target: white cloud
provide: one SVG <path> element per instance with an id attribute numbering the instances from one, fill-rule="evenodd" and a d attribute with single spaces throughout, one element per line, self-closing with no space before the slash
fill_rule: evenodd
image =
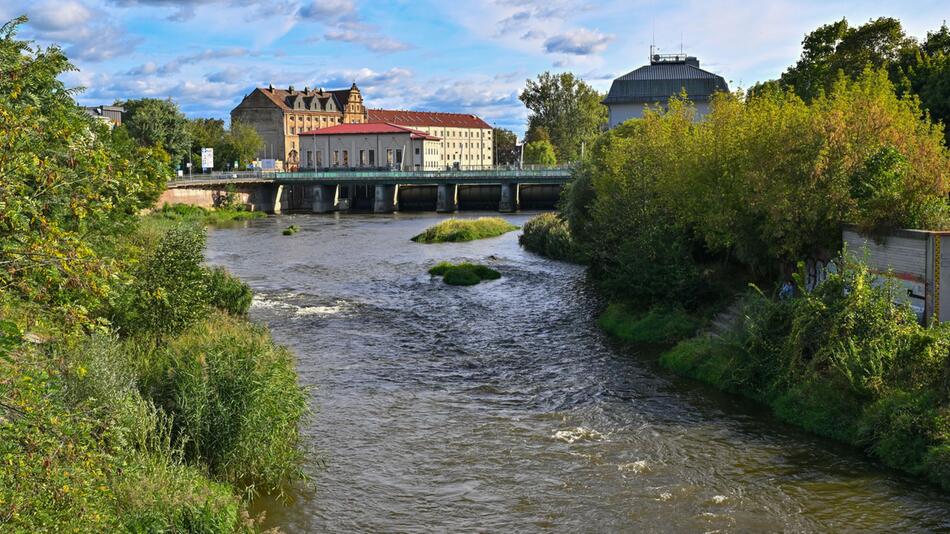
<path id="1" fill-rule="evenodd" d="M 550 37 L 544 41 L 544 48 L 547 53 L 557 53 L 586 56 L 602 52 L 606 49 L 607 43 L 613 39 L 612 36 L 606 35 L 599 32 L 580 28 L 582 29 L 573 30 Z"/>
<path id="2" fill-rule="evenodd" d="M 141 39 L 131 36 L 121 28 L 113 23 L 106 13 L 91 8 L 85 4 L 76 0 L 68 0 L 62 1 L 49 0 L 23 6 L 29 18 L 26 28 L 30 37 L 43 42 L 59 44 L 63 46 L 68 57 L 73 60 L 98 61 L 108 60 L 132 52 Z"/>
<path id="3" fill-rule="evenodd" d="M 387 53 L 407 50 L 411 48 L 408 44 L 378 34 L 374 32 L 357 31 L 346 29 L 344 30 L 332 30 L 324 34 L 324 39 L 330 41 L 339 41 L 360 44 L 373 51 Z"/>

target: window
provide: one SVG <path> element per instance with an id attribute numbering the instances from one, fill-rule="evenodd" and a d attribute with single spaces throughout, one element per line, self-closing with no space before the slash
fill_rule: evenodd
<path id="1" fill-rule="evenodd" d="M 334 166 L 338 166 L 339 164 L 339 151 L 333 151 L 332 154 L 332 165 Z"/>
<path id="2" fill-rule="evenodd" d="M 387 149 L 386 152 L 386 162 L 388 166 L 392 166 L 394 162 L 394 157 L 393 150 L 391 149 Z"/>
<path id="3" fill-rule="evenodd" d="M 395 153 L 396 157 L 396 164 L 398 165 L 402 165 L 403 159 L 403 153 L 402 149 L 396 149 Z"/>
<path id="4" fill-rule="evenodd" d="M 362 149 L 360 150 L 359 151 L 359 165 L 362 166 L 367 166 L 368 164 L 367 151 Z"/>
<path id="5" fill-rule="evenodd" d="M 349 165 L 349 157 L 348 150 L 343 150 L 342 153 L 342 163 L 344 167 L 348 167 Z"/>
<path id="6" fill-rule="evenodd" d="M 415 148 L 415 153 L 416 155 L 420 155 L 420 148 L 416 147 L 418 148 Z"/>
<path id="7" fill-rule="evenodd" d="M 317 152 L 316 150 L 316 167 L 319 167 L 318 168 L 323 166 L 322 157 L 322 151 L 318 150 Z"/>
<path id="8" fill-rule="evenodd" d="M 371 149 L 368 151 L 369 155 L 369 164 L 370 166 L 374 166 L 376 165 L 375 156 L 375 150 Z"/>
<path id="9" fill-rule="evenodd" d="M 313 155 L 311 150 L 306 150 L 306 155 L 307 167 L 313 167 L 313 161 L 312 157 Z"/>

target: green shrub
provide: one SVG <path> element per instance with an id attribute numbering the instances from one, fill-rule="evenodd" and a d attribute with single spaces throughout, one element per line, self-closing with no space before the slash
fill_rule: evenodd
<path id="1" fill-rule="evenodd" d="M 178 332 L 208 314 L 208 273 L 202 265 L 205 236 L 201 228 L 191 225 L 180 225 L 166 233 L 155 249 L 134 272 L 134 279 L 130 285 L 122 289 L 113 305 L 112 320 L 122 334 L 129 335 L 144 335 L 158 338 Z"/>
<path id="2" fill-rule="evenodd" d="M 557 260 L 579 263 L 583 262 L 584 257 L 581 249 L 572 237 L 569 226 L 565 220 L 556 213 L 542 213 L 527 221 L 523 227 L 523 232 L 519 237 L 519 243 L 527 250 Z"/>
<path id="3" fill-rule="evenodd" d="M 282 234 L 286 236 L 294 235 L 300 231 L 300 228 L 296 225 L 290 225 L 289 227 L 283 230 Z"/>
<path id="4" fill-rule="evenodd" d="M 247 284 L 232 275 L 224 267 L 213 267 L 208 270 L 209 302 L 211 306 L 235 316 L 246 316 L 253 300 L 253 293 Z"/>
<path id="5" fill-rule="evenodd" d="M 473 220 L 457 219 L 447 219 L 427 229 L 423 232 L 413 237 L 412 241 L 423 243 L 462 242 L 498 236 L 517 229 L 518 227 L 499 217 L 481 217 Z"/>
<path id="6" fill-rule="evenodd" d="M 436 276 L 442 276 L 445 283 L 450 285 L 465 286 L 475 285 L 484 280 L 493 280 L 498 279 L 502 276 L 499 272 L 486 266 L 465 262 L 455 265 L 448 262 L 441 262 L 428 270 L 429 274 Z"/>
<path id="7" fill-rule="evenodd" d="M 599 318 L 599 326 L 609 333 L 625 341 L 635 343 L 672 343 L 693 335 L 699 327 L 699 322 L 680 308 L 654 307 L 644 314 L 632 312 L 629 307 L 616 303 L 611 303 Z"/>
<path id="8" fill-rule="evenodd" d="M 894 304 L 900 291 L 893 282 L 878 283 L 866 266 L 839 261 L 839 270 L 810 293 L 800 288 L 798 296 L 787 300 L 772 301 L 761 293 L 752 292 L 745 301 L 741 322 L 721 339 L 705 336 L 684 341 L 660 357 L 661 364 L 677 373 L 703 380 L 721 388 L 767 403 L 778 417 L 818 434 L 860 446 L 887 465 L 926 477 L 950 490 L 950 454 L 950 325 L 923 328 L 908 307 Z"/>
<path id="9" fill-rule="evenodd" d="M 143 376 L 143 391 L 172 418 L 174 442 L 182 447 L 189 461 L 206 463 L 213 477 L 244 487 L 250 494 L 260 490 L 277 491 L 301 477 L 298 422 L 305 409 L 305 396 L 297 381 L 293 358 L 288 351 L 274 344 L 265 329 L 219 313 L 168 341 L 167 348 L 158 349 L 149 356 Z"/>
<path id="10" fill-rule="evenodd" d="M 239 206 L 225 204 L 212 209 L 186 204 L 171 204 L 165 203 L 161 208 L 152 212 L 150 218 L 180 222 L 189 222 L 201 224 L 223 224 L 235 221 L 240 221 L 267 217 L 263 212 L 251 211 Z"/>

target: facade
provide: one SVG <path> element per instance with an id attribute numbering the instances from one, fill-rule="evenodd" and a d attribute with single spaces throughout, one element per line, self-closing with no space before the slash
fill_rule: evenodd
<path id="1" fill-rule="evenodd" d="M 493 131 L 490 125 L 476 115 L 466 114 L 396 110 L 368 109 L 367 114 L 369 123 L 385 123 L 399 125 L 440 138 L 438 156 L 432 169 L 438 170 L 457 166 L 461 168 L 478 168 L 490 166 L 494 163 Z"/>
<path id="2" fill-rule="evenodd" d="M 87 114 L 112 126 L 117 126 L 122 124 L 122 116 L 125 111 L 123 107 L 117 106 L 96 106 L 94 107 L 83 107 L 83 109 Z"/>
<path id="3" fill-rule="evenodd" d="M 650 63 L 614 80 L 607 96 L 602 103 L 609 108 L 609 127 L 613 128 L 629 119 L 642 117 L 646 105 L 666 105 L 671 97 L 684 92 L 695 106 L 698 120 L 708 113 L 709 103 L 713 94 L 720 91 L 729 92 L 728 85 L 723 77 L 700 68 L 697 57 L 682 55 L 665 55 L 653 54 Z"/>
<path id="4" fill-rule="evenodd" d="M 362 124 L 343 124 L 299 133 L 301 161 L 299 167 L 303 169 L 338 168 L 381 168 L 405 170 L 439 170 L 442 159 L 442 139 L 424 132 L 389 123 L 366 123 Z"/>
<path id="5" fill-rule="evenodd" d="M 244 97 L 240 104 L 231 111 L 231 122 L 242 122 L 251 126 L 260 134 L 264 141 L 264 147 L 258 156 L 262 159 L 284 160 L 286 169 L 296 169 L 301 163 L 299 133 L 344 124 L 360 124 L 366 122 L 366 110 L 359 90 L 354 82 L 350 89 L 340 90 L 311 89 L 306 86 L 301 92 L 291 86 L 286 89 L 279 89 L 272 86 L 256 89 Z"/>

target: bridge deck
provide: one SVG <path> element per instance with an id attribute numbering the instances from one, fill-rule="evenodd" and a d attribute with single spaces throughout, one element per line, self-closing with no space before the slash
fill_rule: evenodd
<path id="1" fill-rule="evenodd" d="M 264 183 L 330 185 L 338 184 L 371 185 L 387 185 L 492 184 L 511 182 L 529 184 L 562 184 L 571 180 L 572 166 L 540 168 L 498 168 L 430 171 L 416 170 L 334 170 L 252 173 L 225 173 L 195 176 L 191 178 L 179 178 L 168 183 L 168 188 L 173 188 L 235 184 L 257 184 Z"/>

